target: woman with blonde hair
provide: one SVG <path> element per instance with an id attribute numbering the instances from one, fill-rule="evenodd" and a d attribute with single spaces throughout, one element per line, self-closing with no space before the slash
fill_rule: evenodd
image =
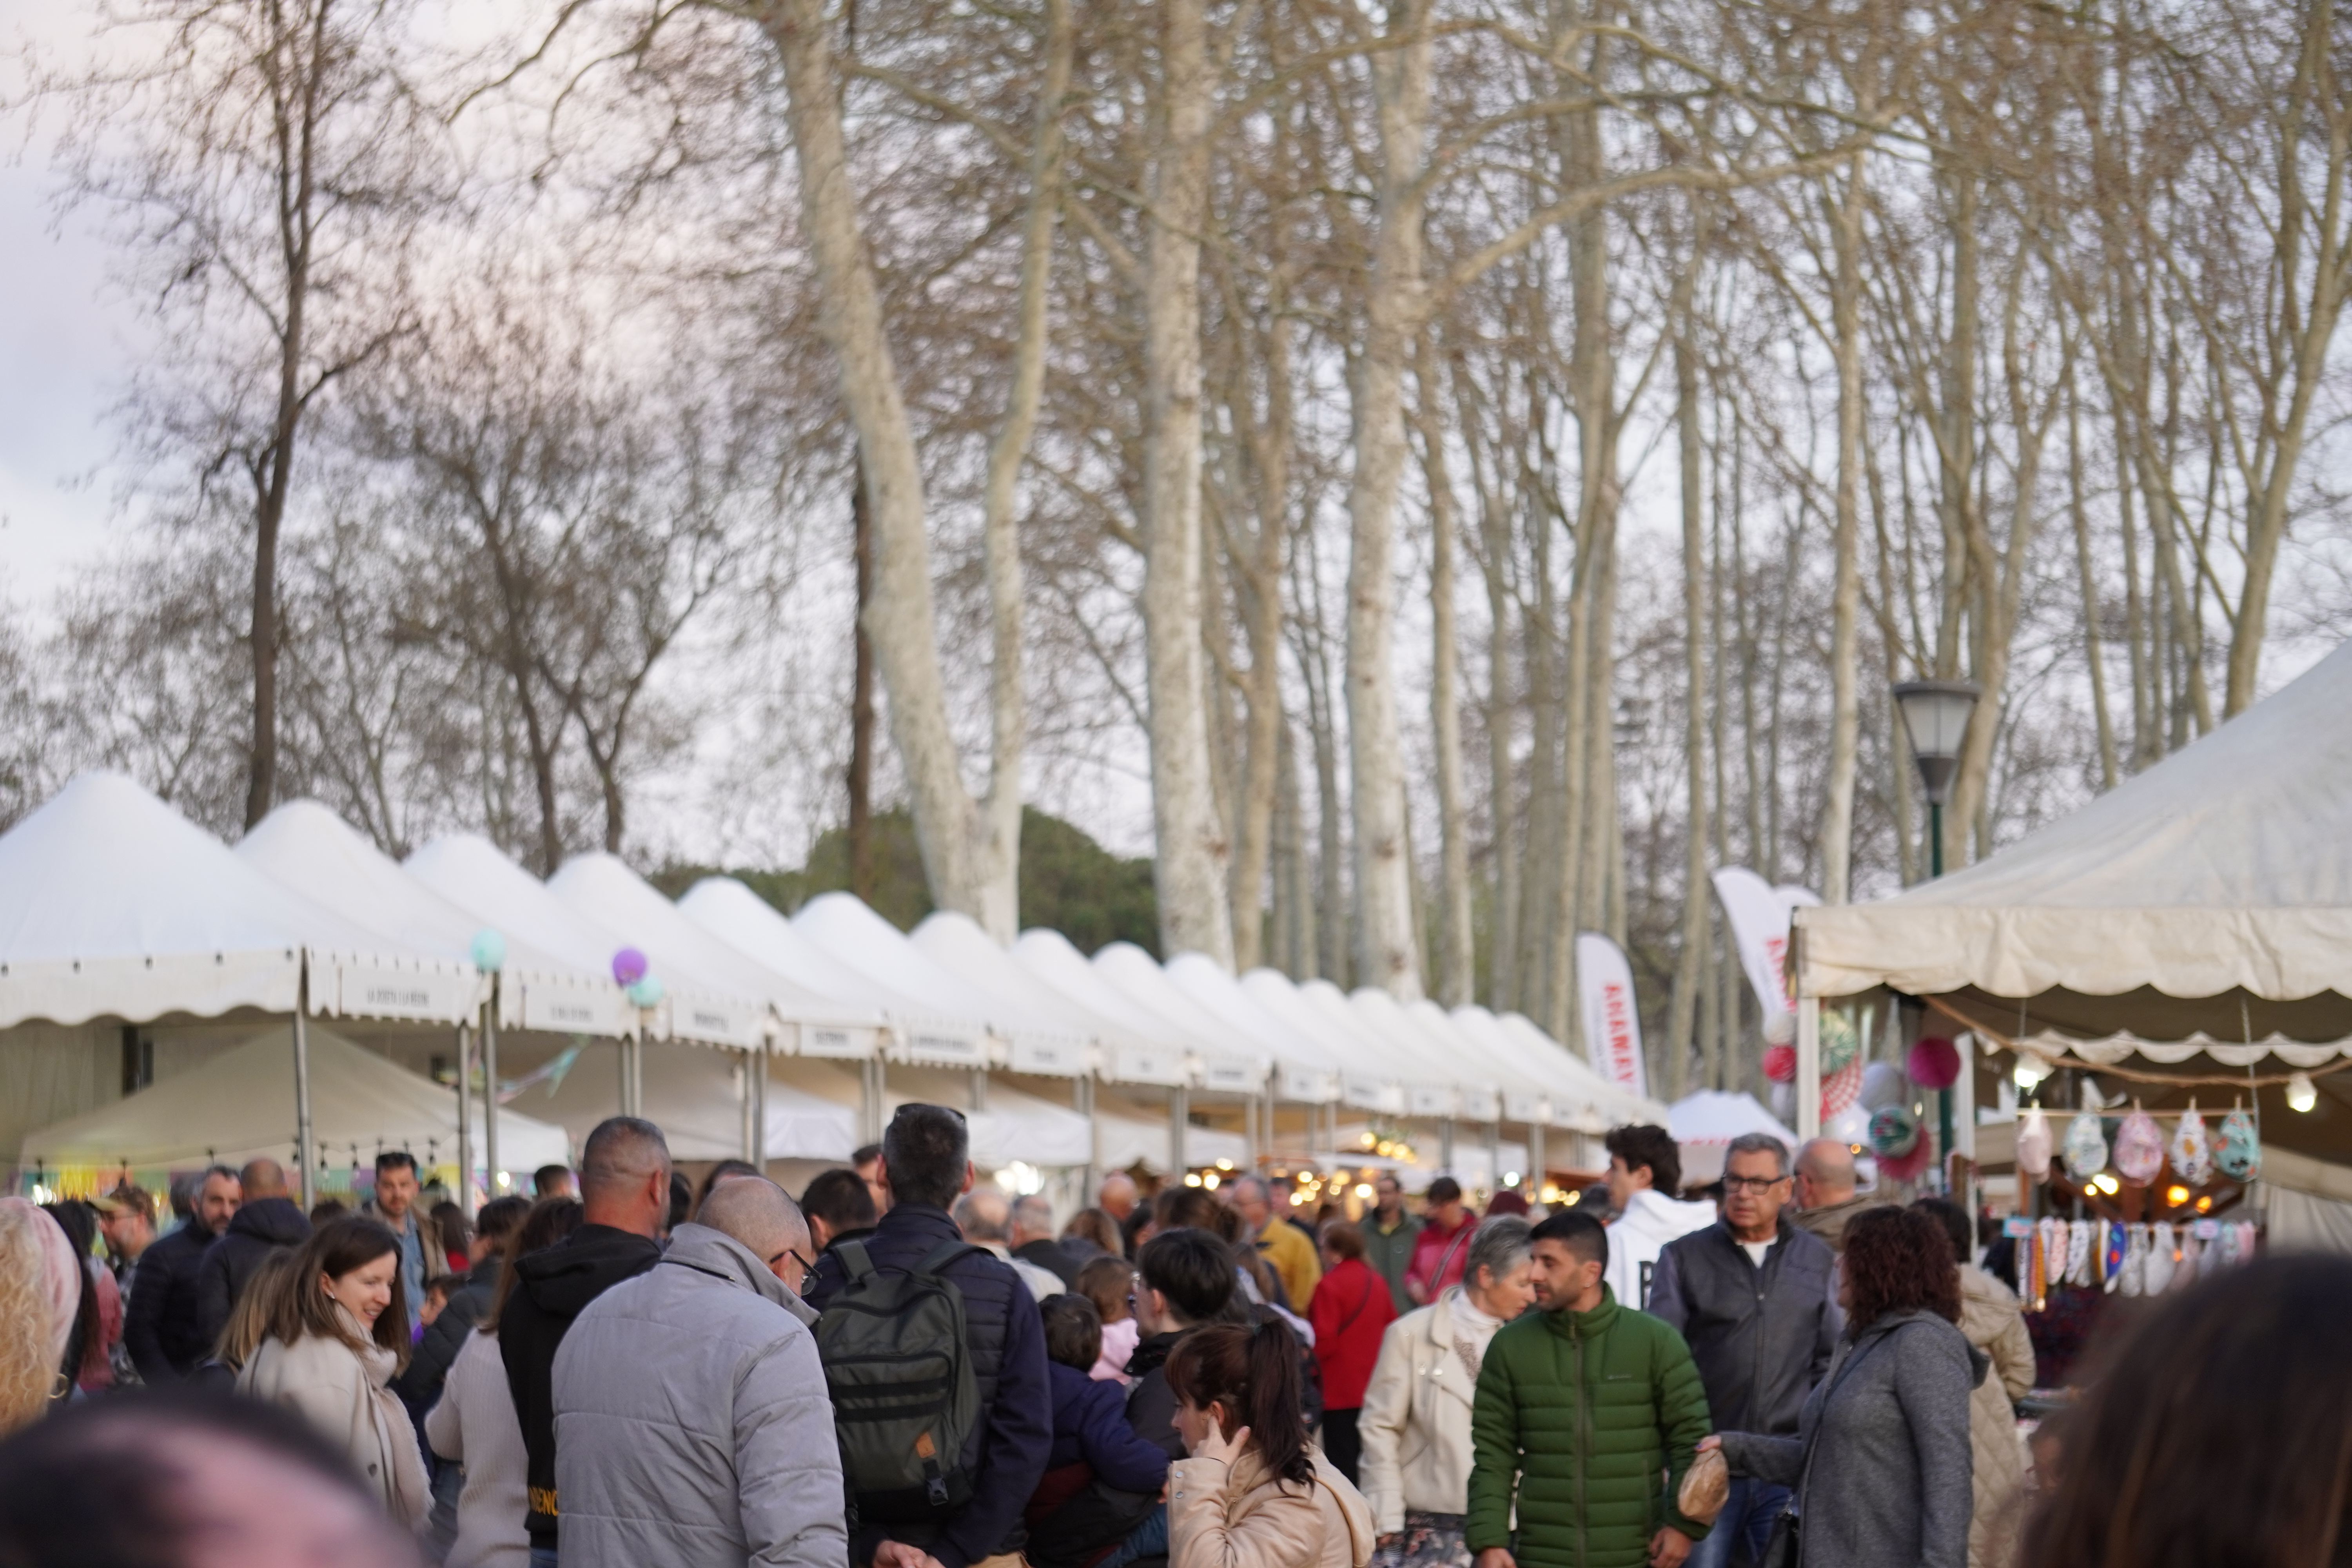
<path id="1" fill-rule="evenodd" d="M 72 1391 L 73 1378 L 66 1364 L 80 1300 L 83 1277 L 63 1229 L 52 1216 L 26 1199 L 0 1196 L 0 1435 L 37 1421 Z"/>
<path id="2" fill-rule="evenodd" d="M 350 1216 L 321 1227 L 300 1247 L 269 1305 L 266 1335 L 236 1377 L 240 1393 L 292 1409 L 308 1419 L 327 1441 L 343 1453 L 394 1519 L 414 1527 L 422 1523 L 429 1502 L 427 1477 L 411 1423 L 388 1384 L 404 1362 L 411 1340 L 399 1281 L 400 1243 L 390 1228 L 372 1219 Z"/>

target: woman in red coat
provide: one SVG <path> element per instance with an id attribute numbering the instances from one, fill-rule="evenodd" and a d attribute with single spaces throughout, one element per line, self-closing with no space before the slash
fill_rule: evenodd
<path id="1" fill-rule="evenodd" d="M 1364 1239 L 1358 1226 L 1345 1222 L 1329 1225 L 1322 1234 L 1325 1270 L 1309 1304 L 1307 1318 L 1316 1336 L 1315 1350 L 1320 1367 L 1325 1404 L 1322 1441 L 1327 1458 L 1353 1484 L 1357 1482 L 1360 1450 L 1358 1418 L 1386 1328 L 1395 1316 L 1391 1292 L 1383 1279 L 1364 1262 Z"/>

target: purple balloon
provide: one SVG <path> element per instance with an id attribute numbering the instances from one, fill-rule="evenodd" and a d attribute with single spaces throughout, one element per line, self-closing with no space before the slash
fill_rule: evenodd
<path id="1" fill-rule="evenodd" d="M 625 947 L 614 953 L 612 963 L 612 973 L 616 983 L 624 987 L 633 985 L 646 974 L 648 967 L 646 957 L 634 947 Z"/>

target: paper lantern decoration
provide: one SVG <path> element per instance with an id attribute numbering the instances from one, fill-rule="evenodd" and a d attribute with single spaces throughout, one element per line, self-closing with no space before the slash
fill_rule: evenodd
<path id="1" fill-rule="evenodd" d="M 2029 1180 L 2038 1183 L 2046 1180 L 2050 1173 L 2053 1157 L 2053 1142 L 2045 1113 L 2036 1106 L 2026 1112 L 2017 1133 L 2015 1152 L 2018 1168 Z"/>
<path id="2" fill-rule="evenodd" d="M 2214 1165 L 2212 1142 L 2192 1098 L 2187 1112 L 2180 1121 L 2169 1147 L 2168 1155 L 2175 1173 L 2184 1184 L 2193 1187 L 2204 1185 L 2212 1179 Z"/>
<path id="3" fill-rule="evenodd" d="M 1861 1042 L 1853 1026 L 1843 1011 L 1826 1008 L 1820 1016 L 1819 1029 L 1822 1076 L 1826 1081 L 1861 1057 Z"/>
<path id="4" fill-rule="evenodd" d="M 2143 1110 L 2136 1109 L 2120 1126 L 2114 1144 L 2113 1158 L 2117 1173 L 2126 1184 L 2136 1188 L 2146 1187 L 2161 1170 L 2164 1160 L 2164 1140 L 2156 1121 Z"/>
<path id="5" fill-rule="evenodd" d="M 657 1005 L 665 994 L 665 989 L 659 978 L 646 973 L 626 987 L 626 995 L 632 1004 L 641 1009 L 650 1009 Z"/>
<path id="6" fill-rule="evenodd" d="M 507 945 L 502 934 L 494 929 L 485 928 L 473 935 L 469 950 L 471 960 L 478 971 L 484 973 L 495 973 L 502 970 L 507 955 Z"/>
<path id="7" fill-rule="evenodd" d="M 2242 1182 L 2252 1179 L 2260 1172 L 2262 1162 L 2261 1146 L 2253 1122 L 2242 1107 L 2236 1107 L 2225 1118 L 2219 1133 L 2215 1153 L 2215 1163 L 2221 1172 L 2234 1181 Z"/>
<path id="8" fill-rule="evenodd" d="M 1910 1151 L 1901 1155 L 1883 1156 L 1878 1161 L 1879 1174 L 1884 1179 L 1900 1182 L 1909 1182 L 1918 1177 L 1933 1161 L 1934 1148 L 1932 1140 L 1922 1137 L 1916 1139 Z"/>
<path id="9" fill-rule="evenodd" d="M 624 947 L 615 952 L 612 961 L 612 974 L 616 984 L 625 988 L 634 985 L 646 975 L 649 967 L 646 955 L 633 947 Z"/>
<path id="10" fill-rule="evenodd" d="M 2069 1127 L 2063 1151 L 2065 1166 L 2070 1176 L 2078 1184 L 2086 1183 L 2105 1167 L 2108 1160 L 2108 1149 L 2100 1119 L 2096 1113 L 2084 1110 L 2074 1118 Z"/>
<path id="11" fill-rule="evenodd" d="M 1901 1068 L 1890 1062 L 1873 1062 L 1864 1071 L 1858 1102 L 1872 1111 L 1908 1100 L 1909 1086 Z"/>
<path id="12" fill-rule="evenodd" d="M 1911 1048 L 1907 1057 L 1907 1071 L 1913 1081 L 1930 1090 L 1948 1090 L 1957 1082 L 1961 1069 L 1961 1061 L 1958 1048 L 1952 1040 L 1937 1037 L 1921 1038 Z"/>
<path id="13" fill-rule="evenodd" d="M 1769 1046 L 1763 1054 L 1762 1064 L 1767 1079 L 1776 1083 L 1792 1083 L 1796 1078 L 1797 1063 L 1796 1052 L 1793 1046 L 1784 1044 Z"/>
<path id="14" fill-rule="evenodd" d="M 1917 1119 L 1908 1106 L 1899 1104 L 1884 1108 L 1873 1113 L 1868 1122 L 1868 1140 L 1873 1151 L 1883 1157 L 1898 1157 L 1910 1153 L 1919 1141 L 1920 1131 Z"/>

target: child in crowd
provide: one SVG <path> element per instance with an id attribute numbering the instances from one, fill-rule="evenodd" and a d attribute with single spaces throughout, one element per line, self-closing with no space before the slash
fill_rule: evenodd
<path id="1" fill-rule="evenodd" d="M 1154 1510 L 1171 1464 L 1163 1448 L 1137 1436 L 1127 1420 L 1125 1392 L 1118 1383 L 1096 1380 L 1088 1372 L 1103 1358 L 1101 1317 L 1087 1295 L 1059 1294 L 1041 1302 L 1053 1410 L 1053 1438 L 1046 1468 L 1024 1512 L 1030 1530 L 1028 1560 L 1038 1568 L 1063 1568 L 1090 1563 L 1128 1536 Z"/>
<path id="2" fill-rule="evenodd" d="M 1132 1265 L 1121 1257 L 1103 1257 L 1091 1259 L 1079 1270 L 1075 1284 L 1076 1293 L 1094 1305 L 1099 1328 L 1100 1351 L 1088 1373 L 1092 1379 L 1125 1386 L 1133 1381 L 1125 1371 L 1139 1340 L 1139 1325 L 1131 1309 L 1138 1278 Z"/>

